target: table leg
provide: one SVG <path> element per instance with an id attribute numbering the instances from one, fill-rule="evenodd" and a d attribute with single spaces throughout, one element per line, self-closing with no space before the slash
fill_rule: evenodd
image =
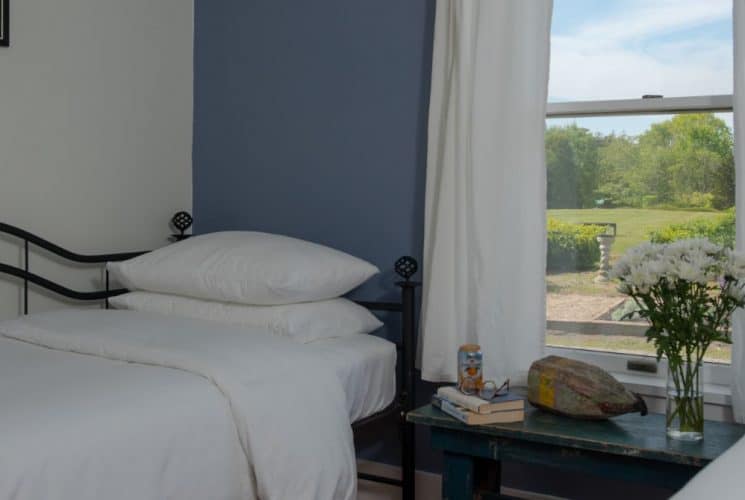
<path id="1" fill-rule="evenodd" d="M 475 458 L 445 451 L 444 454 L 444 465 L 442 487 L 442 498 L 446 500 L 472 500 L 474 493 L 474 459 Z"/>
<path id="2" fill-rule="evenodd" d="M 483 496 L 487 491 L 491 495 L 487 498 L 500 498 L 501 492 L 501 461 L 485 460 L 478 460 L 475 464 L 475 487 Z"/>

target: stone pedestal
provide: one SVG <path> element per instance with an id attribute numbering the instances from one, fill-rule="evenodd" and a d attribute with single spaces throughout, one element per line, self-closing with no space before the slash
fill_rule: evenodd
<path id="1" fill-rule="evenodd" d="M 615 238 L 614 236 L 606 235 L 602 235 L 597 237 L 601 254 L 599 268 L 597 276 L 594 278 L 594 282 L 601 283 L 609 281 L 608 274 L 610 270 L 610 256 L 612 244 Z"/>

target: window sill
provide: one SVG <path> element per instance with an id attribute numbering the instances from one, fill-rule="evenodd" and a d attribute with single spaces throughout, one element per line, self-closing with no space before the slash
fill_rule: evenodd
<path id="1" fill-rule="evenodd" d="M 650 412 L 657 413 L 665 413 L 666 385 L 666 374 L 667 366 L 664 358 L 658 365 L 656 373 L 650 374 L 629 371 L 627 364 L 629 360 L 642 358 L 648 361 L 655 359 L 636 355 L 613 353 L 572 348 L 546 346 L 546 353 L 570 358 L 592 364 L 605 370 L 626 386 L 630 390 L 639 394 L 644 397 Z M 704 385 L 705 418 L 720 421 L 732 421 L 731 392 L 729 384 L 730 376 L 730 367 L 726 365 L 719 365 L 715 363 L 705 363 L 704 380 L 710 382 Z"/>
<path id="2" fill-rule="evenodd" d="M 624 373 L 610 373 L 630 390 L 646 397 L 662 398 L 666 398 L 666 381 L 658 377 L 654 377 Z M 731 398 L 731 388 L 727 386 L 715 384 L 704 384 L 704 398 L 705 404 L 719 406 L 730 407 L 732 403 Z"/>

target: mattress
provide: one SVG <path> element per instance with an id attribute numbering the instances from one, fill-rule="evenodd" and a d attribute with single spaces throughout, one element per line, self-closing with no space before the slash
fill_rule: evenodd
<path id="1" fill-rule="evenodd" d="M 320 340 L 307 344 L 308 348 L 315 350 L 333 366 L 344 387 L 351 422 L 355 422 L 380 411 L 387 407 L 394 400 L 396 392 L 396 369 L 397 351 L 394 343 L 373 335 L 352 335 L 352 336 Z"/>

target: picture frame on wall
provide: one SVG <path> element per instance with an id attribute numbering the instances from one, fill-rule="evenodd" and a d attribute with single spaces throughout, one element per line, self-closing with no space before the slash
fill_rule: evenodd
<path id="1" fill-rule="evenodd" d="M 10 43 L 9 32 L 9 6 L 10 0 L 0 0 L 0 46 L 5 47 L 9 47 Z"/>

